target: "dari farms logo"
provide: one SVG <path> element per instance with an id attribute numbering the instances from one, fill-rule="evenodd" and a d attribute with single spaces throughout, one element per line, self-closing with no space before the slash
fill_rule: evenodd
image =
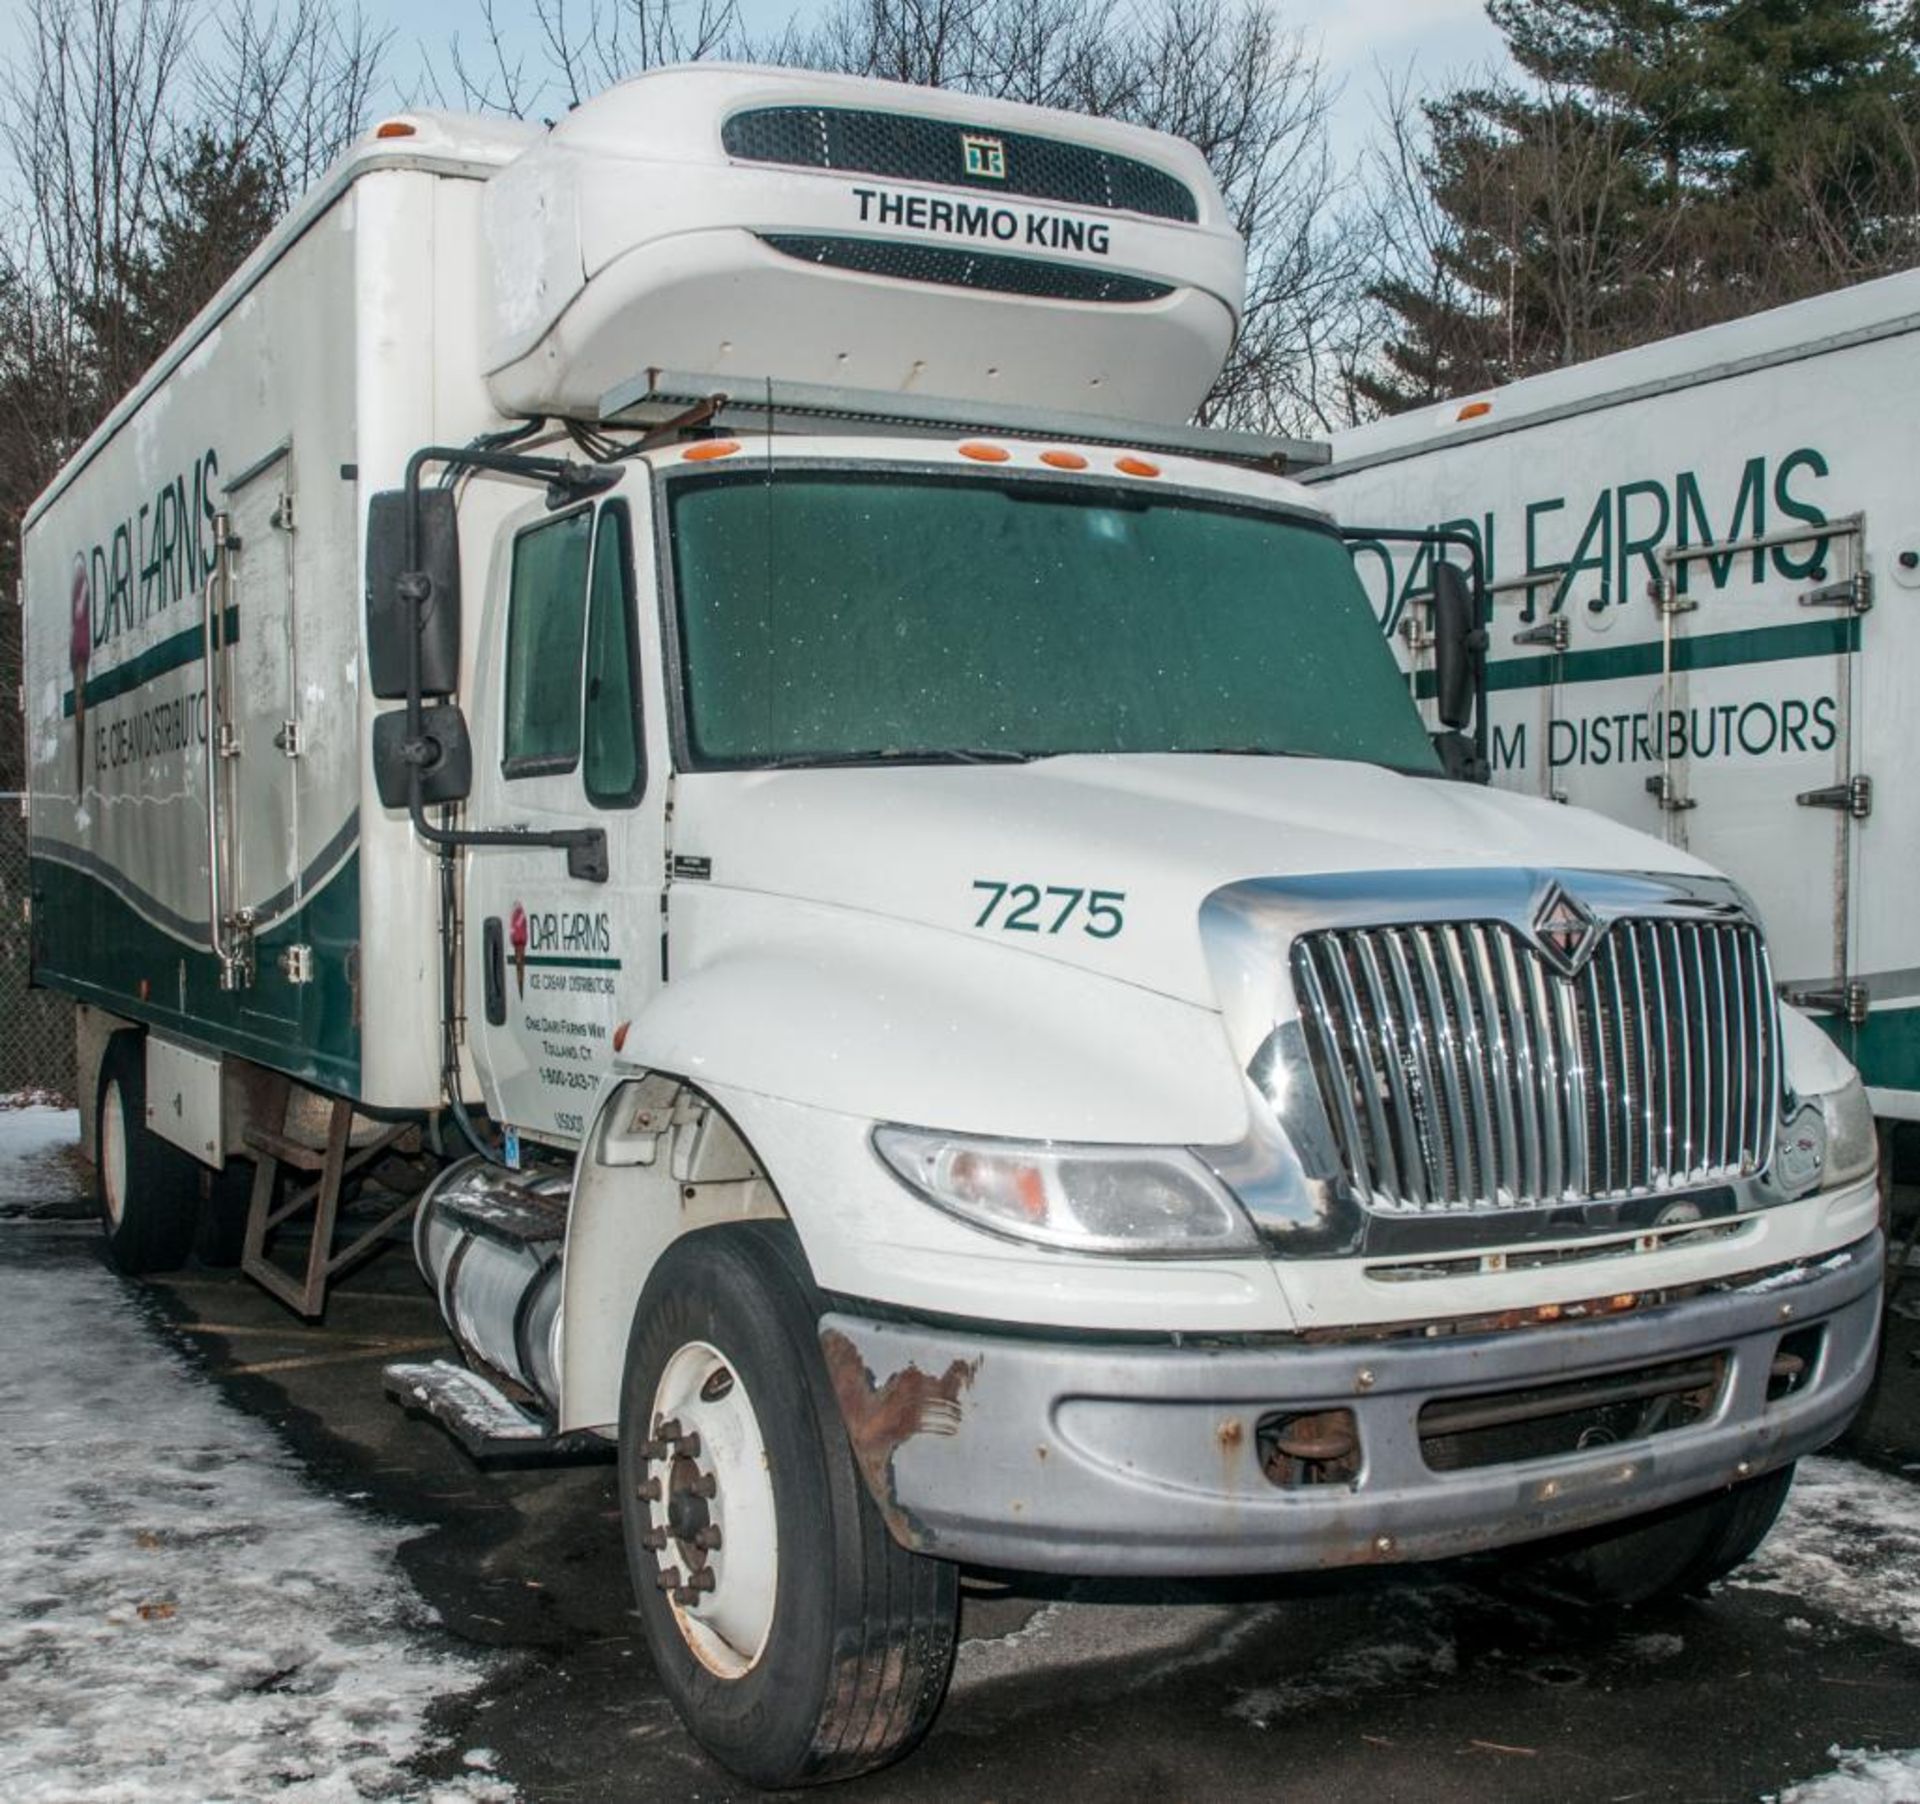
<path id="1" fill-rule="evenodd" d="M 967 178 L 1004 181 L 1007 175 L 1006 150 L 1003 139 L 982 134 L 963 133 L 961 137 L 963 172 Z"/>

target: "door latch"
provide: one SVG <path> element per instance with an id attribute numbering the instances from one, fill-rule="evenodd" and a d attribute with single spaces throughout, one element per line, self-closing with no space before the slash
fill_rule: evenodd
<path id="1" fill-rule="evenodd" d="M 1515 633 L 1511 638 L 1514 645 L 1545 646 L 1557 652 L 1564 652 L 1569 649 L 1571 636 L 1569 619 L 1563 614 L 1556 614 L 1546 621 Z"/>
<path id="2" fill-rule="evenodd" d="M 312 946 L 306 944 L 294 944 L 283 949 L 277 961 L 280 971 L 290 985 L 304 985 L 313 981 L 314 967 Z"/>
<path id="3" fill-rule="evenodd" d="M 1646 778 L 1644 788 L 1654 798 L 1658 807 L 1664 812 L 1673 813 L 1690 810 L 1698 806 L 1697 801 L 1680 793 L 1677 783 L 1669 773 L 1661 773 Z"/>
<path id="4" fill-rule="evenodd" d="M 1843 783 L 1798 793 L 1796 800 L 1800 806 L 1826 808 L 1844 811 L 1853 819 L 1864 821 L 1871 816 L 1873 804 L 1873 784 L 1870 776 L 1858 775 Z"/>
<path id="5" fill-rule="evenodd" d="M 1797 599 L 1802 607 L 1833 607 L 1860 614 L 1870 611 L 1873 605 L 1872 573 L 1862 570 L 1844 579 L 1803 592 Z"/>
<path id="6" fill-rule="evenodd" d="M 277 732 L 273 735 L 272 744 L 290 758 L 298 758 L 301 754 L 301 738 L 300 723 L 296 720 L 285 720 Z"/>
<path id="7" fill-rule="evenodd" d="M 1865 1026 L 1870 1014 L 1870 997 L 1865 984 L 1855 980 L 1845 980 L 1832 986 L 1785 987 L 1782 991 L 1783 999 L 1794 1006 L 1814 1012 L 1843 1017 L 1850 1026 Z"/>

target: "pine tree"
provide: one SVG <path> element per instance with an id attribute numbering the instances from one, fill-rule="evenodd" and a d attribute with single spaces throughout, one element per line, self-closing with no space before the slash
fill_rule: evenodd
<path id="1" fill-rule="evenodd" d="M 1525 81 L 1459 91 L 1426 106 L 1431 149 L 1423 173 L 1450 226 L 1437 282 L 1426 285 L 1401 272 L 1379 282 L 1374 294 L 1399 320 L 1381 368 L 1362 385 L 1371 402 L 1389 411 L 1579 360 L 1900 266 L 1913 255 L 1920 212 L 1920 80 L 1914 53 L 1918 7 L 1897 14 L 1874 0 L 1488 0 Z"/>

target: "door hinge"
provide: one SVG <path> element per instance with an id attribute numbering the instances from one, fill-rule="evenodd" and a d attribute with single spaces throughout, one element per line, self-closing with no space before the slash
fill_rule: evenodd
<path id="1" fill-rule="evenodd" d="M 1846 980 L 1832 986 L 1782 987 L 1782 999 L 1797 1007 L 1814 1012 L 1842 1016 L 1853 1027 L 1865 1026 L 1870 1014 L 1870 997 L 1865 984 L 1855 980 Z"/>
<path id="2" fill-rule="evenodd" d="M 283 492 L 278 498 L 268 523 L 275 529 L 290 533 L 295 530 L 295 503 L 293 495 L 289 492 Z"/>
<path id="3" fill-rule="evenodd" d="M 1694 799 L 1682 795 L 1674 779 L 1668 774 L 1663 773 L 1647 777 L 1644 786 L 1647 793 L 1653 797 L 1661 811 L 1672 813 L 1690 810 L 1698 805 Z"/>
<path id="4" fill-rule="evenodd" d="M 283 949 L 278 958 L 279 969 L 290 985 L 304 985 L 313 981 L 314 967 L 312 946 L 306 944 L 294 944 Z"/>
<path id="5" fill-rule="evenodd" d="M 1861 615 L 1873 608 L 1873 592 L 1871 572 L 1861 570 L 1844 579 L 1801 593 L 1798 598 L 1800 606 L 1840 608 Z"/>
<path id="6" fill-rule="evenodd" d="M 289 758 L 298 758 L 302 753 L 300 723 L 296 720 L 285 720 L 271 742 Z"/>
<path id="7" fill-rule="evenodd" d="M 1796 800 L 1800 806 L 1826 808 L 1845 811 L 1853 820 L 1867 820 L 1873 811 L 1873 784 L 1870 776 L 1858 775 L 1842 783 L 1798 793 Z"/>
<path id="8" fill-rule="evenodd" d="M 223 721 L 219 723 L 216 735 L 216 751 L 220 758 L 234 758 L 240 756 L 240 740 L 238 732 L 231 722 Z"/>
<path id="9" fill-rule="evenodd" d="M 1566 615 L 1558 614 L 1539 624 L 1515 633 L 1511 641 L 1516 645 L 1544 645 L 1558 652 L 1565 652 L 1570 646 L 1570 623 Z"/>

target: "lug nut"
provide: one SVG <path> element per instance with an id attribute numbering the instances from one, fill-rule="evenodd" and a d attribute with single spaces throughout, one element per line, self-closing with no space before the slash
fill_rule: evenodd
<path id="1" fill-rule="evenodd" d="M 692 1544 L 697 1548 L 710 1551 L 719 1549 L 722 1544 L 722 1536 L 718 1526 L 706 1525 L 697 1530 L 692 1538 Z"/>
<path id="2" fill-rule="evenodd" d="M 684 1582 L 682 1575 L 677 1567 L 668 1567 L 660 1570 L 656 1575 L 656 1586 L 663 1591 L 673 1591 L 682 1586 Z"/>
<path id="3" fill-rule="evenodd" d="M 701 1438 L 697 1431 L 689 1431 L 680 1437 L 676 1450 L 676 1456 L 698 1461 L 702 1450 Z"/>
<path id="4" fill-rule="evenodd" d="M 716 1495 L 717 1483 L 713 1475 L 708 1473 L 700 1473 L 687 1488 L 695 1495 L 704 1499 L 711 1499 Z"/>
<path id="5" fill-rule="evenodd" d="M 636 1496 L 647 1501 L 658 1501 L 661 1496 L 660 1481 L 656 1478 L 649 1477 L 636 1486 Z"/>
<path id="6" fill-rule="evenodd" d="M 642 1546 L 651 1551 L 659 1551 L 665 1547 L 667 1538 L 665 1529 L 649 1528 L 640 1535 Z"/>
<path id="7" fill-rule="evenodd" d="M 671 1451 L 670 1445 L 655 1438 L 643 1443 L 640 1450 L 643 1458 L 649 1462 L 669 1458 Z"/>
<path id="8" fill-rule="evenodd" d="M 675 1442 L 682 1438 L 682 1427 L 677 1417 L 663 1420 L 656 1425 L 655 1434 L 660 1441 Z"/>

